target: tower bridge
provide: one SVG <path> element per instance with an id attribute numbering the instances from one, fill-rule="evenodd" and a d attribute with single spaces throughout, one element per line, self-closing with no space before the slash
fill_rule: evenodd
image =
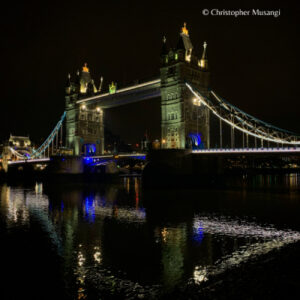
<path id="1" fill-rule="evenodd" d="M 244 112 L 221 97 L 210 88 L 210 74 L 207 51 L 207 42 L 203 44 L 202 55 L 198 57 L 191 41 L 186 24 L 184 24 L 179 35 L 176 47 L 168 47 L 165 37 L 163 41 L 160 57 L 160 75 L 151 80 L 124 87 L 119 89 L 115 83 L 110 84 L 108 92 L 103 92 L 103 80 L 101 76 L 98 88 L 92 77 L 86 63 L 80 72 L 78 71 L 74 78 L 69 75 L 66 83 L 65 111 L 56 126 L 43 144 L 32 152 L 29 158 L 12 147 L 10 154 L 20 160 L 38 159 L 59 153 L 58 149 L 65 145 L 67 149 L 72 150 L 73 155 L 90 156 L 101 156 L 104 152 L 104 126 L 103 117 L 107 109 L 144 101 L 153 101 L 158 98 L 160 102 L 160 123 L 161 127 L 160 144 L 161 149 L 192 149 L 194 154 L 213 154 L 218 155 L 224 153 L 243 154 L 275 152 L 286 153 L 299 153 L 300 135 L 278 128 Z M 65 124 L 65 135 L 63 131 L 63 124 Z M 216 132 L 212 131 L 214 127 L 218 128 Z"/>
<path id="2" fill-rule="evenodd" d="M 185 149 L 187 144 L 199 141 L 201 133 L 203 147 L 209 148 L 209 110 L 204 106 L 197 108 L 191 100 L 191 95 L 185 83 L 186 81 L 190 82 L 200 90 L 205 96 L 209 97 L 209 75 L 208 62 L 206 50 L 208 44 L 204 43 L 202 58 L 199 58 L 195 55 L 186 25 L 183 25 L 176 48 L 168 48 L 164 37 L 161 53 L 161 62 L 160 77 L 154 80 L 126 87 L 118 90 L 116 84 L 112 84 L 107 93 L 102 93 L 102 79 L 97 91 L 86 64 L 77 74 L 74 80 L 68 79 L 66 90 L 66 128 L 67 146 L 73 149 L 76 155 L 92 153 L 99 155 L 103 153 L 104 147 L 103 113 L 109 108 L 141 101 L 150 101 L 155 98 L 161 97 L 161 146 L 166 149 L 170 148 Z"/>
<path id="3" fill-rule="evenodd" d="M 185 23 L 181 30 L 177 44 L 175 48 L 168 48 L 164 37 L 160 59 L 161 63 L 160 72 L 160 77 L 153 80 L 118 89 L 115 83 L 111 84 L 108 92 L 102 93 L 102 78 L 100 82 L 100 86 L 97 90 L 86 65 L 82 68 L 82 73 L 78 72 L 74 81 L 68 80 L 66 91 L 66 107 L 67 117 L 66 128 L 67 146 L 73 149 L 76 155 L 87 154 L 102 155 L 104 147 L 103 115 L 106 109 L 142 101 L 150 101 L 159 97 L 161 105 L 161 132 L 160 141 L 162 149 L 182 149 L 191 148 L 195 150 L 208 149 L 212 148 L 212 138 L 216 139 L 216 134 L 219 135 L 217 148 L 223 148 L 227 144 L 231 150 L 239 146 L 243 148 L 298 146 L 300 139 L 298 135 L 278 128 L 262 121 L 233 106 L 210 89 L 210 75 L 207 52 L 207 42 L 203 44 L 202 56 L 197 58 Z M 218 133 L 212 132 L 212 122 L 220 124 Z M 228 144 L 224 132 L 230 130 L 230 140 Z"/>

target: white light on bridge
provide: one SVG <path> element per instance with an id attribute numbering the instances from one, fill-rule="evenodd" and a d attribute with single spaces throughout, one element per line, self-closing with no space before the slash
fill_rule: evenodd
<path id="1" fill-rule="evenodd" d="M 196 149 L 191 152 L 201 154 L 210 153 L 272 153 L 276 152 L 281 153 L 300 153 L 300 147 L 290 147 L 286 148 L 287 147 L 283 148 L 230 148 L 202 149 Z"/>

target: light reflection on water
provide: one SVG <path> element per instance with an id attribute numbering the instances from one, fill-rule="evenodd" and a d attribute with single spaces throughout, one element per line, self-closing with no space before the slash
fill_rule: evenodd
<path id="1" fill-rule="evenodd" d="M 278 230 L 272 227 L 264 227 L 251 223 L 238 221 L 226 220 L 226 218 L 216 219 L 218 218 L 195 217 L 194 222 L 194 228 L 199 229 L 200 227 L 201 231 L 214 236 L 229 236 L 233 238 L 248 239 L 247 244 L 242 245 L 231 253 L 223 256 L 216 261 L 211 265 L 206 266 L 196 265 L 193 278 L 196 283 L 200 283 L 203 281 L 207 281 L 209 276 L 217 275 L 231 268 L 236 267 L 240 264 L 257 257 L 266 254 L 271 251 L 286 246 L 286 245 L 300 241 L 300 232 L 288 230 Z"/>
<path id="2" fill-rule="evenodd" d="M 156 299 L 162 291 L 170 291 L 177 285 L 183 285 L 189 282 L 200 284 L 208 281 L 215 276 L 253 260 L 300 240 L 299 226 L 295 229 L 290 228 L 286 222 L 272 225 L 268 215 L 250 221 L 244 209 L 253 215 L 253 209 L 259 212 L 260 206 L 253 208 L 253 204 L 267 205 L 270 213 L 277 214 L 280 208 L 286 209 L 286 195 L 268 194 L 267 200 L 260 194 L 243 191 L 226 192 L 231 201 L 236 196 L 244 205 L 237 213 L 235 203 L 228 202 L 222 191 L 197 191 L 179 193 L 166 191 L 141 191 L 141 183 L 139 178 L 122 178 L 120 185 L 68 187 L 47 187 L 40 183 L 30 188 L 15 187 L 4 185 L 0 186 L 1 190 L 0 215 L 8 227 L 29 231 L 38 225 L 43 231 L 55 250 L 58 258 L 56 262 L 62 270 L 70 293 L 79 299 L 85 299 L 92 293 L 109 298 L 109 295 L 117 293 L 130 297 L 142 295 L 148 299 Z M 257 177 L 256 181 L 269 186 L 283 181 L 287 188 L 296 189 L 299 185 L 298 176 L 285 174 L 283 178 Z M 287 202 L 293 210 L 299 208 L 300 202 Z M 276 195 L 275 209 L 268 200 Z M 224 202 L 220 210 L 220 200 L 223 196 Z M 293 195 L 293 199 L 300 199 Z M 153 207 L 152 202 L 157 202 Z"/>

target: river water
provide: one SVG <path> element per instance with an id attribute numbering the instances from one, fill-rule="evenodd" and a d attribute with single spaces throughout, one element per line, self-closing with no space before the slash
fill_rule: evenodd
<path id="1" fill-rule="evenodd" d="M 230 181 L 224 188 L 164 189 L 142 189 L 141 179 L 137 177 L 125 177 L 112 184 L 59 184 L 35 182 L 24 185 L 1 183 L 0 188 L 0 215 L 1 299 L 289 299 L 299 299 L 300 269 L 299 257 L 300 249 L 300 176 L 295 174 L 257 176 Z"/>

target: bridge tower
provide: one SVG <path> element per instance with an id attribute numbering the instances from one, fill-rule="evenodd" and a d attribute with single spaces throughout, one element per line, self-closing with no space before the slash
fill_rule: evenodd
<path id="1" fill-rule="evenodd" d="M 71 80 L 71 76 L 69 75 L 67 80 L 65 101 L 66 109 L 66 141 L 67 147 L 73 149 L 73 155 L 98 155 L 103 153 L 104 149 L 103 110 L 95 104 L 78 104 L 77 101 L 82 98 L 86 98 L 92 95 L 98 91 L 92 79 L 86 63 L 83 67 L 81 72 L 77 72 L 76 77 L 74 81 Z"/>
<path id="2" fill-rule="evenodd" d="M 161 127 L 162 147 L 166 149 L 175 148 L 198 148 L 202 147 L 209 148 L 210 143 L 209 134 L 210 130 L 209 125 L 209 110 L 194 99 L 184 83 L 189 82 L 193 84 L 204 96 L 210 96 L 208 91 L 210 74 L 209 72 L 206 48 L 208 44 L 204 43 L 203 53 L 200 59 L 195 55 L 186 24 L 184 22 L 176 48 L 167 48 L 165 37 L 161 53 L 161 67 L 160 71 L 161 77 Z"/>

